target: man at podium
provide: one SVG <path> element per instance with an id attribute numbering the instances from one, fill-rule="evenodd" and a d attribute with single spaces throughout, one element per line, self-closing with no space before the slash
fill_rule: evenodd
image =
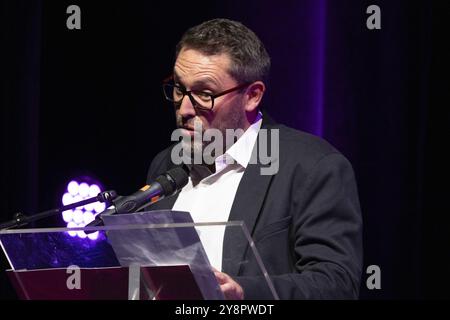
<path id="1" fill-rule="evenodd" d="M 146 209 L 170 209 L 190 212 L 194 222 L 244 221 L 253 239 L 280 299 L 353 299 L 358 297 L 362 267 L 362 221 L 355 179 L 351 164 L 341 153 L 321 138 L 275 123 L 260 106 L 266 90 L 270 67 L 270 58 L 259 38 L 241 23 L 224 19 L 213 19 L 187 30 L 177 45 L 172 75 L 163 82 L 164 96 L 175 108 L 179 141 L 160 153 L 152 160 L 147 177 L 149 183 L 181 161 L 190 169 L 188 184 L 177 194 L 155 203 Z M 269 297 L 250 264 L 242 263 L 246 257 L 234 254 L 240 240 L 228 235 L 226 231 L 200 235 L 203 243 L 208 243 L 205 249 L 225 297 L 229 299 L 263 299 Z"/>

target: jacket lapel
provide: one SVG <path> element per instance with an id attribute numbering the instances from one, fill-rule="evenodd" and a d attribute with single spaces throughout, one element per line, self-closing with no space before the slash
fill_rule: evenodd
<path id="1" fill-rule="evenodd" d="M 246 170 L 238 188 L 232 207 L 230 214 L 229 221 L 243 221 L 248 231 L 252 235 L 269 186 L 273 176 L 265 175 L 260 175 L 259 170 L 260 166 L 256 165 L 249 165 Z M 222 268 L 224 272 L 232 276 L 237 276 L 240 268 L 240 262 L 243 261 L 248 245 L 248 241 L 240 227 L 231 226 L 226 228 L 223 247 L 223 259 Z"/>
<path id="2" fill-rule="evenodd" d="M 258 155 L 256 164 L 249 164 L 246 169 L 238 187 L 230 213 L 229 221 L 243 221 L 250 234 L 252 236 L 266 196 L 269 187 L 274 175 L 262 175 L 260 170 L 263 166 Z M 241 264 L 248 249 L 248 241 L 245 236 L 240 227 L 226 227 L 224 239 L 223 252 L 222 270 L 226 273 L 232 276 L 238 275 Z M 253 152 L 257 152 L 261 135 L 258 134 L 257 144 L 254 147 Z M 267 121 L 261 127 L 267 129 Z M 268 146 L 270 146 L 270 135 L 268 135 Z M 269 166 L 270 164 L 264 166 Z"/>

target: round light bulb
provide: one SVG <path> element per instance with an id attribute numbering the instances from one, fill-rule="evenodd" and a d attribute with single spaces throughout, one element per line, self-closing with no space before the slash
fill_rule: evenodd
<path id="1" fill-rule="evenodd" d="M 73 180 L 68 185 L 67 190 L 72 196 L 76 196 L 74 195 L 78 194 L 79 185 L 77 181 Z"/>

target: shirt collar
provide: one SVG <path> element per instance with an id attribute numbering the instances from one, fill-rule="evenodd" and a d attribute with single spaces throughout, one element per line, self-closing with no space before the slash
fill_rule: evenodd
<path id="1" fill-rule="evenodd" d="M 254 122 L 244 133 L 224 154 L 220 156 L 215 159 L 216 172 L 220 171 L 226 166 L 230 163 L 236 162 L 245 169 L 250 161 L 254 146 L 257 139 L 258 133 L 261 127 L 262 121 L 262 114 L 263 113 L 259 112 Z"/>

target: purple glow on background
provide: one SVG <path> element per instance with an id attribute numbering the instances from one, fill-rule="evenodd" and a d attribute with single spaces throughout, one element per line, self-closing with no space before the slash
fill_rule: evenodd
<path id="1" fill-rule="evenodd" d="M 104 203 L 95 202 L 70 210 L 65 211 L 61 214 L 63 219 L 67 224 L 67 228 L 72 228 L 83 227 L 95 219 L 95 215 L 105 210 L 106 207 Z M 67 192 L 63 195 L 61 200 L 64 206 L 79 201 L 97 196 L 101 191 L 99 184 L 90 184 L 84 181 L 71 180 L 67 186 Z M 91 233 L 93 234 L 86 235 L 84 231 L 69 231 L 68 234 L 72 237 L 77 237 L 83 239 L 88 238 L 95 241 L 99 236 L 99 232 Z"/>
<path id="2" fill-rule="evenodd" d="M 317 17 L 316 21 L 318 22 L 317 28 L 317 32 L 318 36 L 316 44 L 316 53 L 317 60 L 315 61 L 316 65 L 316 92 L 315 99 L 316 97 L 315 106 L 315 134 L 319 136 L 323 136 L 324 103 L 325 67 L 325 62 L 326 22 L 326 0 L 318 0 L 317 9 Z"/>

